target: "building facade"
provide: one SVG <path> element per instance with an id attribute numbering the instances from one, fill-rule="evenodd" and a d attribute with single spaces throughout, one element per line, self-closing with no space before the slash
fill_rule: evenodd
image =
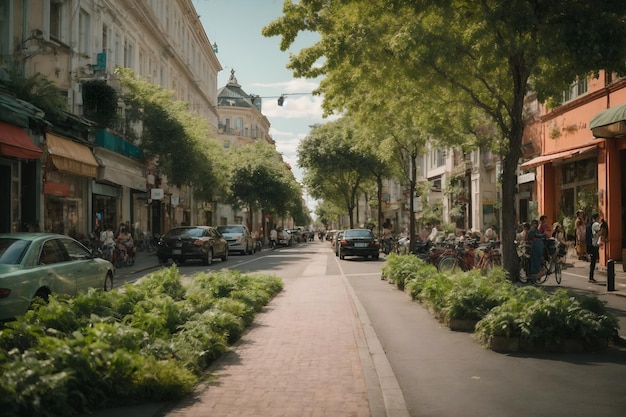
<path id="1" fill-rule="evenodd" d="M 566 226 L 573 221 L 576 210 L 582 209 L 589 220 L 593 212 L 597 212 L 607 221 L 609 228 L 608 242 L 601 249 L 601 264 L 605 265 L 608 259 L 621 260 L 626 236 L 623 218 L 626 203 L 624 199 L 626 195 L 625 175 L 622 167 L 626 162 L 626 136 L 618 130 L 606 129 L 591 129 L 591 123 L 595 116 L 609 112 L 626 102 L 626 80 L 600 71 L 599 77 L 576 81 L 568 91 L 564 92 L 561 104 L 551 109 L 537 103 L 530 106 L 538 109 L 538 116 L 528 128 L 524 143 L 535 150 L 534 155 L 521 164 L 520 177 L 527 179 L 523 184 L 524 196 L 535 202 L 538 214 L 546 214 L 551 221 L 562 221 Z M 618 114 L 614 120 L 617 127 L 624 121 Z M 526 203 L 520 198 L 520 205 Z"/>
<path id="2" fill-rule="evenodd" d="M 208 120 L 207 141 L 217 137 L 217 74 L 222 68 L 190 0 L 171 1 L 163 0 L 17 0 L 0 4 L 0 67 L 17 66 L 26 78 L 38 74 L 55 83 L 60 93 L 67 97 L 68 109 L 67 124 L 81 129 L 58 125 L 46 126 L 36 113 L 17 124 L 5 119 L 0 127 L 0 137 L 8 137 L 8 131 L 19 127 L 26 133 L 31 144 L 42 151 L 40 155 L 0 152 L 1 185 L 9 192 L 0 206 L 10 208 L 11 217 L 1 225 L 3 231 L 23 230 L 33 224 L 44 230 L 79 236 L 95 231 L 106 223 L 114 226 L 128 222 L 134 230 L 161 233 L 173 226 L 185 223 L 206 223 L 206 201 L 195 201 L 191 187 L 170 185 L 154 163 L 145 159 L 139 142 L 130 142 L 121 126 L 97 132 L 83 116 L 83 86 L 88 81 L 101 80 L 121 92 L 120 81 L 114 70 L 118 67 L 129 68 L 150 82 L 173 92 L 173 99 L 189 102 L 189 110 Z M 4 102 L 15 99 L 6 92 Z M 123 117 L 124 108 L 120 104 L 119 111 Z M 139 133 L 142 126 L 134 126 Z"/>

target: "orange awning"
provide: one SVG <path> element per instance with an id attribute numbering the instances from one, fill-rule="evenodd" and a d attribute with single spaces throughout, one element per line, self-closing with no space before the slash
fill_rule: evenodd
<path id="1" fill-rule="evenodd" d="M 35 145 L 24 129 L 18 126 L 0 121 L 0 154 L 7 156 L 25 159 L 39 159 L 43 152 L 40 148 Z"/>
<path id="2" fill-rule="evenodd" d="M 541 165 L 559 160 L 567 159 L 576 156 L 590 152 L 596 149 L 596 145 L 573 149 L 552 154 L 544 155 L 535 158 L 525 162 L 519 166 L 522 169 L 529 169 Z"/>
<path id="3" fill-rule="evenodd" d="M 51 159 L 53 165 L 60 171 L 88 177 L 96 178 L 97 174 L 98 163 L 88 147 L 72 141 L 50 133 L 46 133 L 46 139 L 47 151 Z"/>

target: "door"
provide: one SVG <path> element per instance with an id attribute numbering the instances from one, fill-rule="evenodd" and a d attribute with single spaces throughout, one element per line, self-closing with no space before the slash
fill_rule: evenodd
<path id="1" fill-rule="evenodd" d="M 0 218 L 0 233 L 11 233 L 11 203 L 12 199 L 11 190 L 12 179 L 11 166 L 0 164 L 0 213 L 4 213 Z"/>

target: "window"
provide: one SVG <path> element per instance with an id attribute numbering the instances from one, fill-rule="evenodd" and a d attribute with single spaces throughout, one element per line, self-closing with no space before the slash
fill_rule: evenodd
<path id="1" fill-rule="evenodd" d="M 91 23 L 90 16 L 85 11 L 81 9 L 79 15 L 79 26 L 78 53 L 86 55 L 90 55 L 90 47 L 91 27 Z"/>
<path id="2" fill-rule="evenodd" d="M 439 167 L 445 165 L 445 151 L 439 149 L 435 149 L 431 151 L 431 167 L 436 168 L 434 167 Z"/>
<path id="3" fill-rule="evenodd" d="M 588 89 L 587 79 L 583 79 L 571 84 L 569 89 L 564 91 L 563 96 L 563 102 L 570 101 L 578 97 L 587 93 Z"/>
<path id="4" fill-rule="evenodd" d="M 102 29 L 102 43 L 101 48 L 102 52 L 107 52 L 108 50 L 108 26 L 105 24 Z"/>
<path id="5" fill-rule="evenodd" d="M 235 119 L 235 130 L 237 135 L 241 135 L 243 131 L 243 118 L 241 117 L 239 117 Z"/>
<path id="6" fill-rule="evenodd" d="M 51 2 L 50 9 L 50 36 L 55 39 L 60 40 L 61 38 L 62 16 L 61 3 Z"/>

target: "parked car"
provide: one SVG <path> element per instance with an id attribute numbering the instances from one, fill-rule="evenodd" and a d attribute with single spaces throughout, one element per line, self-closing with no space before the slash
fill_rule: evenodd
<path id="1" fill-rule="evenodd" d="M 222 235 L 215 227 L 209 226 L 183 226 L 173 228 L 160 238 L 157 245 L 157 256 L 161 263 L 166 263 L 170 258 L 177 263 L 182 263 L 189 259 L 200 259 L 204 265 L 212 265 L 214 258 L 221 258 L 222 261 L 227 261 L 229 253 L 229 247 L 228 243 Z"/>
<path id="2" fill-rule="evenodd" d="M 114 266 L 108 261 L 94 256 L 92 252 L 81 243 L 65 235 L 46 233 L 14 233 L 10 234 L 0 234 L 0 320 L 4 321 L 12 319 L 25 313 L 35 298 L 46 300 L 51 293 L 63 294 L 73 296 L 90 288 L 99 288 L 107 291 L 113 288 Z"/>
<path id="3" fill-rule="evenodd" d="M 290 230 L 286 229 L 279 229 L 277 232 L 278 236 L 277 243 L 280 246 L 292 246 L 293 244 L 293 238 L 291 233 Z"/>
<path id="4" fill-rule="evenodd" d="M 380 243 L 373 233 L 368 229 L 349 229 L 344 231 L 343 235 L 339 243 L 339 255 L 340 259 L 344 259 L 347 256 L 356 256 L 371 257 L 375 259 L 379 259 L 380 249 Z"/>
<path id="5" fill-rule="evenodd" d="M 252 236 L 246 225 L 225 225 L 217 227 L 218 231 L 222 234 L 228 243 L 230 252 L 238 252 L 244 255 L 254 253 L 256 249 Z"/>
<path id="6" fill-rule="evenodd" d="M 334 237 L 333 241 L 334 251 L 336 256 L 339 256 L 339 253 L 340 243 L 343 236 L 344 230 L 337 230 Z"/>

